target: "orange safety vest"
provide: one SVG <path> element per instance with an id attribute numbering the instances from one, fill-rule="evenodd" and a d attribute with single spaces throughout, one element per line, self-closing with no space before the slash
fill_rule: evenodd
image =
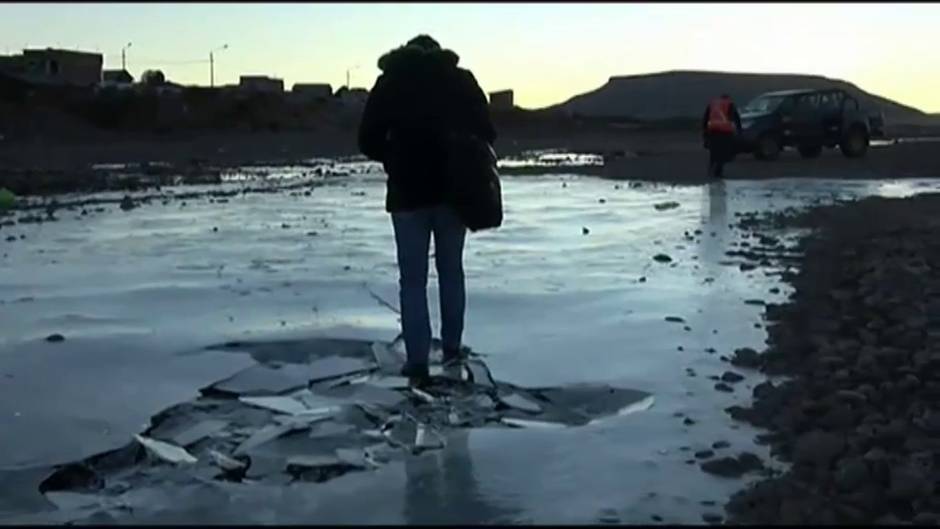
<path id="1" fill-rule="evenodd" d="M 709 103 L 709 114 L 707 124 L 707 131 L 719 133 L 734 133 L 735 129 L 731 119 L 731 99 L 718 98 Z"/>

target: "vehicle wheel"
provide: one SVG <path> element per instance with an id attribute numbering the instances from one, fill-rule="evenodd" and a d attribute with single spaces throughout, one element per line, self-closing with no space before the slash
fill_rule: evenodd
<path id="1" fill-rule="evenodd" d="M 797 148 L 801 156 L 806 159 L 816 158 L 821 155 L 822 149 L 822 145 L 802 145 Z"/>
<path id="2" fill-rule="evenodd" d="M 758 139 L 755 151 L 755 157 L 760 160 L 770 161 L 778 158 L 781 150 L 781 146 L 779 140 L 774 136 L 769 134 L 765 134 Z"/>
<path id="3" fill-rule="evenodd" d="M 845 157 L 852 158 L 857 158 L 862 157 L 866 154 L 869 147 L 869 138 L 867 133 L 860 127 L 852 127 L 842 140 L 840 144 L 840 149 Z"/>

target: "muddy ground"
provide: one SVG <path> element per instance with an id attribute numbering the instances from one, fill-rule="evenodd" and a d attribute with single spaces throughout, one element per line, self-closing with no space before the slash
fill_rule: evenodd
<path id="1" fill-rule="evenodd" d="M 759 368 L 766 374 L 792 377 L 780 384 L 764 383 L 754 388 L 755 405 L 748 407 L 733 406 L 727 410 L 730 415 L 771 431 L 761 439 L 772 446 L 772 454 L 793 464 L 787 473 L 735 495 L 727 505 L 732 521 L 750 524 L 842 524 L 911 522 L 928 525 L 940 524 L 940 354 L 937 349 L 938 312 L 935 294 L 940 286 L 940 224 L 935 213 L 940 207 L 940 194 L 928 194 L 906 199 L 871 198 L 847 205 L 828 206 L 791 216 L 745 217 L 740 226 L 757 231 L 769 227 L 813 228 L 814 233 L 799 244 L 803 255 L 799 273 L 789 279 L 796 290 L 789 303 L 767 306 L 768 349 L 761 356 L 750 350 L 739 351 L 732 362 L 743 367 Z"/>

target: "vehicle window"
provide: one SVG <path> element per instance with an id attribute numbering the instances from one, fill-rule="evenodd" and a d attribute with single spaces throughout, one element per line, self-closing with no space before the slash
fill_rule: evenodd
<path id="1" fill-rule="evenodd" d="M 825 93 L 820 95 L 820 102 L 819 106 L 821 110 L 828 112 L 838 112 L 841 106 L 841 94 L 835 93 Z"/>
<path id="2" fill-rule="evenodd" d="M 760 96 L 749 102 L 742 110 L 746 113 L 764 113 L 773 112 L 786 98 L 782 96 Z"/>
<path id="3" fill-rule="evenodd" d="M 797 110 L 803 112 L 813 110 L 815 109 L 818 103 L 818 94 L 808 94 L 804 95 L 797 96 L 796 104 Z"/>

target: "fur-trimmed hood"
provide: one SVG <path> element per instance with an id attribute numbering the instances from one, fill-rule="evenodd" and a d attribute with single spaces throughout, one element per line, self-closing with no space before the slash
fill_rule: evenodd
<path id="1" fill-rule="evenodd" d="M 381 71 L 388 72 L 404 68 L 410 68 L 420 64 L 438 64 L 455 69 L 459 61 L 459 56 L 451 50 L 438 48 L 430 50 L 416 45 L 405 45 L 390 51 L 381 56 L 378 61 L 378 66 Z"/>

